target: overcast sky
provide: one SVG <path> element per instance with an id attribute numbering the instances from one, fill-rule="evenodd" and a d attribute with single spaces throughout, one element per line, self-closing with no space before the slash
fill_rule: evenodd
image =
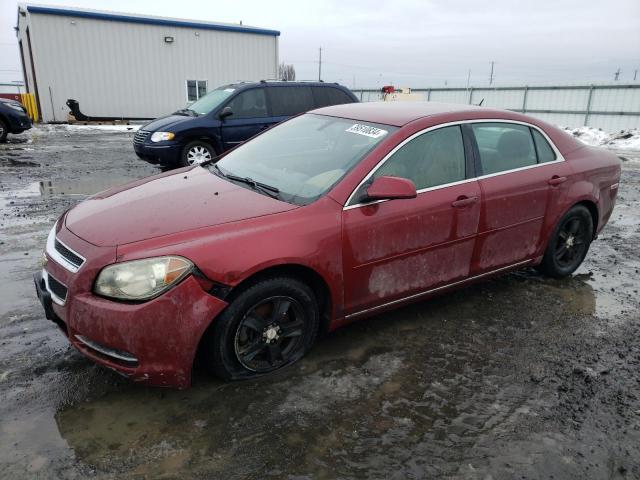
<path id="1" fill-rule="evenodd" d="M 322 80 L 341 82 L 351 87 L 379 87 L 384 84 L 413 87 L 438 86 L 465 86 L 471 69 L 471 85 L 483 86 L 488 84 L 491 61 L 495 61 L 494 85 L 613 82 L 615 72 L 620 68 L 619 82 L 633 82 L 634 70 L 640 69 L 640 0 L 398 0 L 386 3 L 355 0 L 348 1 L 252 0 L 227 2 L 204 0 L 51 0 L 37 3 L 212 21 L 236 22 L 280 30 L 280 60 L 295 66 L 298 79 L 318 79 L 318 48 L 323 47 Z M 21 76 L 15 31 L 17 0 L 0 0 L 0 81 L 20 80 Z"/>

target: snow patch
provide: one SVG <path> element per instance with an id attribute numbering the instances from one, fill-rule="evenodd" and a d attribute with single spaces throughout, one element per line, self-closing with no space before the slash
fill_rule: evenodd
<path id="1" fill-rule="evenodd" d="M 608 133 L 602 130 L 591 127 L 584 127 L 572 128 L 564 127 L 563 130 L 572 135 L 584 143 L 591 146 L 601 146 L 612 149 L 621 150 L 640 150 L 640 129 L 623 130 L 616 133 Z"/>

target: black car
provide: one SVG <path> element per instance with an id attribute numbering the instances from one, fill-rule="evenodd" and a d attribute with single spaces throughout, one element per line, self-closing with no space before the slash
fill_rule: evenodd
<path id="1" fill-rule="evenodd" d="M 156 119 L 140 128 L 134 138 L 134 149 L 139 158 L 154 163 L 159 163 L 168 167 L 193 165 L 213 158 L 241 143 L 273 125 L 300 113 L 325 106 L 358 102 L 357 98 L 348 88 L 334 83 L 312 82 L 279 82 L 262 81 L 253 83 L 239 83 L 222 86 L 210 92 L 186 108 L 167 116 Z"/>
<path id="2" fill-rule="evenodd" d="M 6 141 L 8 133 L 17 134 L 29 129 L 32 127 L 32 123 L 24 106 L 19 102 L 15 100 L 0 98 L 0 142 Z"/>

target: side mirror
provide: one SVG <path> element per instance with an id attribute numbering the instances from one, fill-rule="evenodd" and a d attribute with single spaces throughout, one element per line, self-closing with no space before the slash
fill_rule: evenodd
<path id="1" fill-rule="evenodd" d="M 233 115 L 233 113 L 232 109 L 228 106 L 227 106 L 223 108 L 223 110 L 219 113 L 218 117 L 222 120 L 229 116 Z"/>
<path id="2" fill-rule="evenodd" d="M 375 179 L 372 183 L 366 190 L 367 199 L 371 200 L 394 199 L 403 199 L 414 198 L 418 195 L 414 184 L 411 180 L 404 178 L 389 176 L 382 176 Z"/>

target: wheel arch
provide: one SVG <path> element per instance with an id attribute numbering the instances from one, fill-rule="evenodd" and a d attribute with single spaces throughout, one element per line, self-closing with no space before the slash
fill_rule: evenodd
<path id="1" fill-rule="evenodd" d="M 331 296 L 331 291 L 327 282 L 317 271 L 310 267 L 305 265 L 293 263 L 282 264 L 269 266 L 252 273 L 232 288 L 225 300 L 229 302 L 233 301 L 233 298 L 250 286 L 269 277 L 282 276 L 290 277 L 301 281 L 309 286 L 314 292 L 320 308 L 320 331 L 322 332 L 327 330 L 332 315 L 333 303 Z"/>
<path id="2" fill-rule="evenodd" d="M 287 263 L 269 266 L 252 273 L 237 284 L 225 295 L 224 301 L 230 304 L 240 293 L 256 283 L 271 277 L 284 276 L 296 279 L 310 286 L 316 295 L 319 304 L 320 312 L 320 321 L 318 334 L 321 335 L 327 332 L 332 318 L 333 306 L 333 301 L 328 283 L 317 271 L 310 267 L 305 265 L 293 263 Z M 212 319 L 199 340 L 194 358 L 195 363 L 201 356 L 203 345 L 208 333 L 215 323 L 215 319 Z"/>
<path id="3" fill-rule="evenodd" d="M 190 143 L 194 141 L 200 141 L 205 142 L 210 145 L 214 150 L 216 155 L 220 155 L 222 152 L 222 148 L 220 140 L 214 136 L 202 134 L 189 134 L 184 136 L 181 142 L 183 151 L 186 146 Z"/>
<path id="4" fill-rule="evenodd" d="M 593 229 L 592 236 L 594 240 L 598 232 L 599 220 L 599 212 L 598 207 L 595 201 L 589 199 L 585 199 L 576 203 L 566 210 L 568 211 L 563 213 L 563 216 L 572 208 L 579 205 L 585 206 L 589 212 L 592 218 L 593 224 Z"/>

